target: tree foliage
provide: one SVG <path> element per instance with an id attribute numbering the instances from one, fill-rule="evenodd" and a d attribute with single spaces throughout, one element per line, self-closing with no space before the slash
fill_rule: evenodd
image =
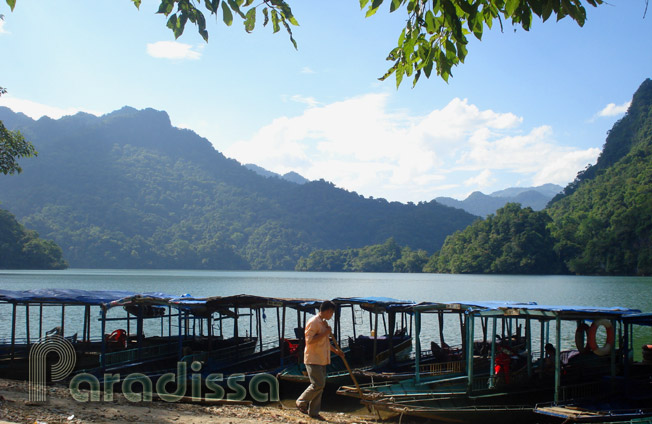
<path id="1" fill-rule="evenodd" d="M 626 116 L 616 123 L 610 132 L 596 165 L 589 167 L 591 178 L 585 173 L 575 181 L 571 192 L 551 205 L 548 209 L 553 218 L 552 233 L 557 240 L 555 249 L 565 262 L 571 272 L 579 274 L 634 275 L 652 275 L 652 80 L 646 80 L 637 91 Z"/>
<path id="2" fill-rule="evenodd" d="M 9 131 L 0 120 L 0 172 L 6 175 L 22 172 L 22 168 L 18 164 L 17 160 L 21 158 L 37 156 L 38 153 L 30 142 L 26 141 L 22 134 L 18 131 Z M 0 96 L 6 94 L 7 90 L 3 87 L 0 87 Z"/>
<path id="3" fill-rule="evenodd" d="M 564 269 L 554 250 L 554 240 L 547 226 L 552 221 L 545 211 L 536 212 L 529 208 L 521 208 L 519 204 L 510 203 L 499 209 L 495 215 L 489 215 L 486 219 L 477 221 L 468 227 L 447 238 L 441 250 L 426 265 L 425 270 L 431 272 L 453 273 L 538 274 L 553 274 L 563 272 Z"/>
<path id="4" fill-rule="evenodd" d="M 33 231 L 27 230 L 18 222 L 12 214 L 5 210 L 0 209 L 0 269 L 63 269 L 68 267 L 67 263 L 62 259 L 62 249 L 52 241 L 40 239 L 37 233 Z"/>
<path id="5" fill-rule="evenodd" d="M 306 257 L 301 257 L 297 263 L 295 270 L 300 271 L 355 272 L 422 272 L 423 267 L 428 260 L 428 253 L 424 250 L 414 251 L 408 247 L 401 248 L 394 239 L 390 238 L 384 244 L 371 245 L 360 248 L 328 250 L 315 250 Z"/>

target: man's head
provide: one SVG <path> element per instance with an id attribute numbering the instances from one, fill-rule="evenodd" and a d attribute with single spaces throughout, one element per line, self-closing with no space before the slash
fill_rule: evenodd
<path id="1" fill-rule="evenodd" d="M 322 318 L 327 320 L 331 319 L 334 313 L 336 307 L 334 303 L 330 301 L 325 301 L 321 304 L 319 312 Z"/>

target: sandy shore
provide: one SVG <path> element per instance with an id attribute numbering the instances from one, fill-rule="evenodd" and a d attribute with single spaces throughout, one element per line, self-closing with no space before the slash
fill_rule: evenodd
<path id="1" fill-rule="evenodd" d="M 176 423 L 182 424 L 217 423 L 249 424 L 268 423 L 317 423 L 321 421 L 310 418 L 296 410 L 291 399 L 265 405 L 200 405 L 188 403 L 170 403 L 159 401 L 140 403 L 131 403 L 120 394 L 115 394 L 113 402 L 93 402 L 81 403 L 73 399 L 67 387 L 48 387 L 47 402 L 35 404 L 28 401 L 27 382 L 0 379 L 0 424 L 8 423 L 48 423 Z M 342 400 L 337 396 L 328 396 L 323 403 L 328 405 L 322 415 L 328 423 L 375 423 L 381 421 L 354 402 Z M 410 422 L 403 418 L 402 423 Z"/>

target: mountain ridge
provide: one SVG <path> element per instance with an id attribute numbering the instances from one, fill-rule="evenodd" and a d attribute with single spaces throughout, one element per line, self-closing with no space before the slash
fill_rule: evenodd
<path id="1" fill-rule="evenodd" d="M 39 156 L 21 162 L 24 173 L 0 180 L 0 201 L 27 227 L 58 243 L 71 267 L 134 268 L 260 269 L 293 269 L 298 259 L 319 248 L 353 248 L 383 242 L 393 236 L 399 244 L 432 252 L 439 248 L 447 235 L 466 226 L 475 219 L 472 215 L 431 201 L 414 205 L 369 198 L 339 188 L 323 180 L 298 184 L 280 179 L 262 177 L 214 149 L 210 142 L 189 130 L 172 127 L 167 113 L 150 109 L 140 111 L 127 107 L 99 117 L 87 114 L 78 114 L 55 120 L 45 117 L 35 121 L 0 107 L 0 119 L 22 132 L 37 148 Z"/>

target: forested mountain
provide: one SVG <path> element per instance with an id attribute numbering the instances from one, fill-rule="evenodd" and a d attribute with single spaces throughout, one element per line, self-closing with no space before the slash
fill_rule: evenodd
<path id="1" fill-rule="evenodd" d="M 609 133 L 597 163 L 581 172 L 575 181 L 542 212 L 535 212 L 528 208 L 522 209 L 517 205 L 509 205 L 490 216 L 447 238 L 440 252 L 436 253 L 425 268 L 430 271 L 461 273 L 545 273 L 568 272 L 587 275 L 652 275 L 652 80 L 646 80 L 636 92 L 626 116 L 616 123 Z"/>
<path id="2" fill-rule="evenodd" d="M 62 257 L 62 249 L 52 241 L 40 239 L 37 233 L 33 231 L 27 230 L 18 222 L 12 214 L 7 211 L 0 209 L 0 269 L 66 269 L 68 265 Z"/>
<path id="3" fill-rule="evenodd" d="M 518 203 L 525 207 L 529 207 L 536 211 L 544 209 L 550 200 L 563 189 L 562 187 L 554 184 L 546 184 L 536 187 L 513 187 L 495 192 L 488 195 L 478 192 L 471 193 L 467 198 L 462 201 L 448 197 L 436 197 L 436 201 L 445 205 L 462 209 L 472 214 L 483 217 L 494 213 L 508 203 Z"/>
<path id="4" fill-rule="evenodd" d="M 548 225 L 552 220 L 545 211 L 535 211 L 530 208 L 522 208 L 519 204 L 509 203 L 483 220 L 479 220 L 463 230 L 449 237 L 440 251 L 433 256 L 425 267 L 425 271 L 430 272 L 483 274 L 487 273 L 506 274 L 555 274 L 565 272 L 565 267 L 554 251 L 555 240 L 551 235 Z"/>
<path id="5" fill-rule="evenodd" d="M 652 80 L 647 79 L 640 87 L 635 94 L 626 116 L 616 123 L 609 134 L 597 163 L 587 169 L 565 190 L 566 196 L 554 202 L 547 210 L 553 219 L 552 233 L 557 240 L 556 249 L 572 273 L 586 274 L 652 275 Z"/>
<path id="6" fill-rule="evenodd" d="M 297 259 L 317 249 L 346 249 L 381 243 L 392 237 L 400 245 L 433 252 L 440 248 L 446 236 L 465 227 L 474 219 L 472 215 L 431 201 L 415 205 L 368 198 L 340 189 L 324 180 L 298 184 L 275 178 L 265 178 L 217 152 L 207 140 L 190 131 L 172 127 L 167 113 L 148 109 L 140 111 L 128 107 L 100 117 L 81 113 L 55 120 L 44 117 L 37 121 L 0 107 L 0 119 L 12 130 L 18 129 L 38 148 L 38 157 L 22 161 L 23 174 L 0 179 L 0 200 L 25 226 L 58 243 L 63 249 L 64 256 L 73 267 L 236 269 L 294 269 Z"/>

